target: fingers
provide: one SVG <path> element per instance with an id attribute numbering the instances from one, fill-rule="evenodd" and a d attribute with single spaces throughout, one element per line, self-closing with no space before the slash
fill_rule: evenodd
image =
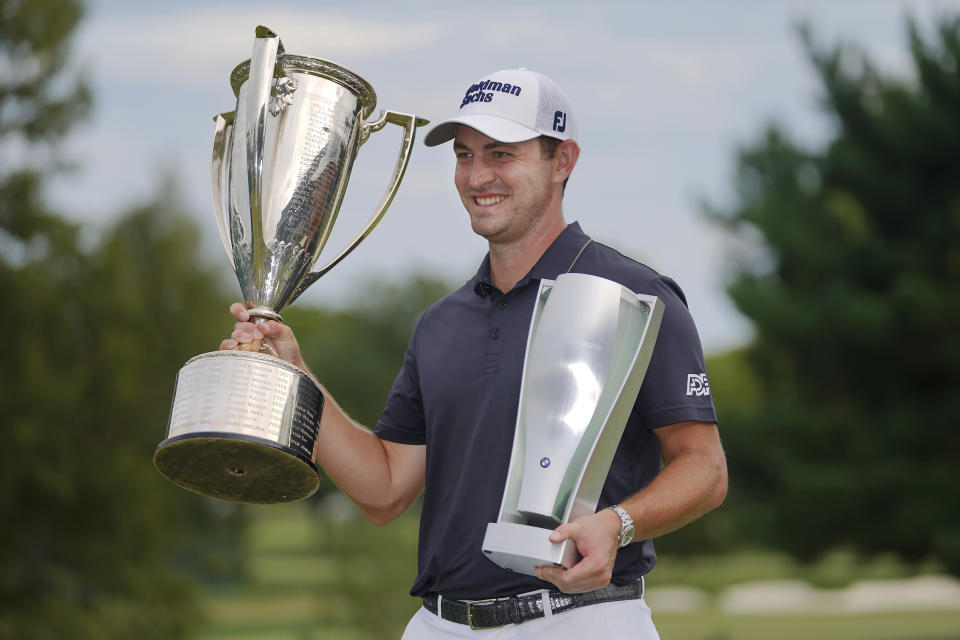
<path id="1" fill-rule="evenodd" d="M 551 543 L 560 543 L 567 539 L 571 536 L 572 530 L 571 532 L 572 525 L 564 523 L 560 525 L 558 528 L 551 532 L 549 539 Z"/>
<path id="2" fill-rule="evenodd" d="M 220 344 L 220 350 L 232 350 L 259 351 L 264 336 L 259 327 L 252 322 L 247 308 L 244 304 L 237 302 L 230 305 L 229 311 L 236 321 L 232 332 L 229 338 L 223 340 Z"/>
<path id="3" fill-rule="evenodd" d="M 257 327 L 250 323 L 238 323 L 235 326 L 234 330 L 231 334 L 230 338 L 237 343 L 237 349 L 244 351 L 260 351 L 264 335 Z"/>
<path id="4" fill-rule="evenodd" d="M 249 312 L 244 304 L 238 302 L 231 304 L 229 309 L 231 314 L 239 322 L 248 322 L 250 318 Z"/>
<path id="5" fill-rule="evenodd" d="M 579 562 L 571 568 L 549 566 L 539 567 L 535 570 L 538 578 L 553 583 L 561 591 L 565 593 L 581 593 L 594 590 L 609 585 L 612 575 L 610 571 L 604 564 L 586 556 Z"/>
<path id="6" fill-rule="evenodd" d="M 233 330 L 228 338 L 220 343 L 220 350 L 237 350 L 259 352 L 263 349 L 265 340 L 269 340 L 272 354 L 305 370 L 307 366 L 302 361 L 302 356 L 292 329 L 281 322 L 259 316 L 250 317 L 249 309 L 250 305 L 237 302 L 230 305 L 230 312 L 235 320 Z"/>
<path id="7" fill-rule="evenodd" d="M 615 543 L 606 540 L 606 535 L 598 525 L 596 518 L 584 518 L 571 523 L 563 524 L 551 533 L 550 542 L 560 543 L 568 539 L 575 543 L 582 558 L 577 564 L 569 568 L 546 566 L 536 568 L 536 576 L 554 584 L 562 591 L 568 593 L 578 593 L 592 590 L 605 586 L 610 582 L 617 549 Z"/>
<path id="8" fill-rule="evenodd" d="M 294 335 L 292 330 L 289 326 L 274 320 L 264 320 L 256 323 L 255 329 L 265 335 L 271 338 L 275 341 L 290 341 L 294 339 Z"/>

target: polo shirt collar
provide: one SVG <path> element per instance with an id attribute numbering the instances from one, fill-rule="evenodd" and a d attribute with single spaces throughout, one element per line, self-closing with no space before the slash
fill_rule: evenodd
<path id="1" fill-rule="evenodd" d="M 553 279 L 559 274 L 568 271 L 584 246 L 590 239 L 582 230 L 578 222 L 574 221 L 566 226 L 563 232 L 557 237 L 531 269 L 526 276 L 516 283 L 515 289 L 526 285 L 532 280 Z M 473 280 L 492 286 L 490 275 L 490 257 L 488 252 Z"/>

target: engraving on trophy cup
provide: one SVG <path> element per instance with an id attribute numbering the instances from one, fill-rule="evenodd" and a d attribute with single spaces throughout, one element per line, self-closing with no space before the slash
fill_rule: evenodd
<path id="1" fill-rule="evenodd" d="M 509 570 L 534 575 L 534 568 L 544 565 L 571 566 L 579 559 L 574 543 L 551 543 L 548 536 L 558 525 L 594 513 L 611 463 L 650 360 L 663 313 L 663 304 L 655 297 L 637 294 L 617 283 L 596 276 L 566 272 L 553 281 L 542 280 L 530 325 L 513 446 L 498 521 L 488 525 L 482 548 L 488 559 Z"/>
<path id="2" fill-rule="evenodd" d="M 417 128 L 428 122 L 409 114 L 385 110 L 376 121 L 367 121 L 377 104 L 374 89 L 358 75 L 329 61 L 287 54 L 275 32 L 258 26 L 251 59 L 233 69 L 230 80 L 237 101 L 235 110 L 216 116 L 211 171 L 212 194 L 218 230 L 254 322 L 280 318 L 279 312 L 359 245 L 377 225 L 394 198 L 407 167 Z M 318 384 L 302 371 L 271 355 L 269 348 L 262 352 L 224 351 L 202 354 L 188 361 L 178 373 L 165 441 L 159 443 L 153 459 L 158 470 L 172 481 L 195 492 L 227 500 L 257 503 L 279 502 L 306 498 L 318 488 L 320 478 L 312 461 L 323 400 Z M 359 146 L 388 123 L 402 127 L 403 137 L 393 175 L 378 207 L 356 236 L 322 268 L 311 271 L 325 245 L 336 220 Z"/>

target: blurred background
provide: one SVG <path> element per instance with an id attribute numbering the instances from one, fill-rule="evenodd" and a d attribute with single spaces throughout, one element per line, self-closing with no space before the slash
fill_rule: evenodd
<path id="1" fill-rule="evenodd" d="M 276 30 L 289 53 L 332 59 L 366 78 L 378 92 L 379 106 L 439 120 L 454 112 L 467 85 L 498 68 L 523 66 L 546 73 L 566 89 L 579 113 L 583 153 L 564 200 L 565 214 L 593 236 L 675 278 L 685 290 L 703 339 L 732 482 L 723 508 L 657 542 L 662 560 L 649 577 L 649 600 L 664 638 L 724 640 L 766 638 L 960 639 L 960 41 L 960 2 L 888 1 L 807 2 L 556 2 L 518 6 L 496 0 L 471 9 L 448 4 L 168 1 L 0 0 L 0 295 L 11 304 L 0 391 L 0 638 L 207 638 L 280 639 L 397 637 L 418 602 L 407 594 L 415 572 L 417 512 L 381 529 L 368 524 L 327 479 L 318 495 L 292 506 L 242 507 L 195 496 L 167 482 L 151 466 L 152 450 L 163 437 L 176 372 L 189 357 L 214 348 L 232 327 L 225 308 L 240 294 L 217 236 L 208 184 L 213 115 L 234 108 L 228 73 L 250 54 L 256 24 Z M 453 186 L 451 149 L 417 147 L 401 190 L 382 224 L 361 247 L 287 311 L 310 363 L 348 412 L 367 425 L 375 422 L 420 311 L 473 274 L 486 248 L 471 232 Z M 360 154 L 329 249 L 351 238 L 379 201 L 399 147 L 399 130 L 376 133 Z"/>

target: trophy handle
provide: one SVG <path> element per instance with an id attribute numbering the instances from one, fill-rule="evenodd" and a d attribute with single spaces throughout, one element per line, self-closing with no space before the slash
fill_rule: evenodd
<path id="1" fill-rule="evenodd" d="M 428 120 L 413 115 L 386 110 L 382 111 L 378 120 L 363 125 L 360 132 L 360 144 L 366 141 L 371 133 L 381 130 L 389 123 L 404 127 L 404 133 L 400 151 L 392 179 L 375 212 L 363 228 L 341 252 L 323 267 L 306 275 L 287 304 L 291 303 L 304 292 L 307 288 L 341 261 L 357 247 L 371 232 L 383 217 L 395 196 L 407 168 L 415 137 L 416 128 L 428 124 Z"/>
<path id="2" fill-rule="evenodd" d="M 224 197 L 224 192 L 228 167 L 228 152 L 232 135 L 235 112 L 228 112 L 214 116 L 215 130 L 211 169 L 212 193 L 216 220 L 219 233 L 229 261 L 233 263 L 234 259 L 229 231 L 229 218 Z"/>

